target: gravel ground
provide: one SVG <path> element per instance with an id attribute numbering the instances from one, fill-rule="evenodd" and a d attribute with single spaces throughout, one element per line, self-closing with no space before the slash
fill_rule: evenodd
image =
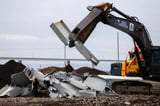
<path id="1" fill-rule="evenodd" d="M 25 97 L 7 98 L 0 98 L 0 106 L 160 106 L 160 96 L 153 95 L 147 96 L 149 95 L 126 95 L 128 96 L 112 97 L 105 97 L 87 98 L 53 98 L 55 99 L 49 98 L 41 98 Z"/>

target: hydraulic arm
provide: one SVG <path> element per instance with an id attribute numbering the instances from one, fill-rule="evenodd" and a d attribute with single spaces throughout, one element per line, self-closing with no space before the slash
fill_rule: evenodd
<path id="1" fill-rule="evenodd" d="M 88 8 L 90 11 L 90 13 L 74 28 L 69 37 L 69 46 L 72 47 L 74 46 L 74 42 L 77 41 L 81 41 L 82 43 L 86 43 L 85 42 L 98 23 L 101 22 L 108 25 L 113 27 L 126 33 L 133 38 L 134 43 L 137 44 L 141 51 L 143 56 L 144 60 L 143 62 L 140 61 L 138 52 L 137 54 L 136 54 L 141 72 L 142 75 L 147 77 L 151 75 L 151 72 L 160 74 L 159 71 L 157 71 L 160 66 L 160 57 L 157 56 L 156 58 L 158 59 L 159 63 L 155 65 L 151 65 L 151 61 L 153 60 L 153 56 L 154 52 L 160 55 L 160 47 L 158 46 L 153 46 L 148 32 L 144 25 L 138 21 L 139 20 L 135 17 L 129 16 L 122 12 L 116 8 L 111 5 L 113 4 L 108 3 L 104 3 L 99 5 L 93 6 L 89 6 Z M 114 12 L 120 15 L 120 17 L 113 15 L 112 12 Z M 149 71 L 152 69 L 154 69 L 154 71 Z M 159 74 L 158 77 L 160 76 Z"/>

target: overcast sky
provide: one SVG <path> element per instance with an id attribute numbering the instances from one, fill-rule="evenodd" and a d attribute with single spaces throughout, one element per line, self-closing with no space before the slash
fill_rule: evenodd
<path id="1" fill-rule="evenodd" d="M 85 8 L 89 5 L 94 5 L 103 2 L 108 2 L 113 3 L 113 7 L 114 6 L 125 13 L 129 15 L 138 17 L 140 21 L 146 26 L 151 36 L 154 45 L 160 45 L 160 13 L 159 9 L 160 1 L 158 0 L 107 0 L 109 1 L 101 0 L 0 0 L 0 57 L 6 56 L 13 57 L 39 57 L 46 58 L 44 57 L 59 58 L 63 58 L 63 52 L 64 46 L 62 42 L 58 38 L 55 34 L 50 27 L 51 22 L 56 22 L 60 20 L 63 20 L 71 30 L 90 12 Z M 132 39 L 127 35 L 106 25 L 99 23 L 94 31 L 85 44 L 90 51 L 99 59 L 117 59 L 117 51 L 116 36 L 117 32 L 119 32 L 120 38 L 120 59 L 125 59 L 127 53 L 133 46 Z M 67 58 L 84 58 L 76 51 L 78 50 L 67 48 Z"/>

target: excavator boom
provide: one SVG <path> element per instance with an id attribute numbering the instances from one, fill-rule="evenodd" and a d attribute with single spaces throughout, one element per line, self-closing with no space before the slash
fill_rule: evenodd
<path id="1" fill-rule="evenodd" d="M 158 77 L 159 80 L 160 76 L 160 70 L 159 72 L 160 64 L 160 56 L 157 55 L 158 54 L 160 55 L 160 47 L 158 46 L 153 46 L 150 36 L 146 28 L 143 24 L 139 22 L 137 18 L 132 16 L 127 15 L 119 10 L 117 8 L 113 7 L 111 3 L 104 3 L 99 5 L 93 6 L 89 6 L 88 8 L 90 11 L 90 13 L 76 26 L 70 34 L 69 37 L 69 47 L 74 47 L 74 43 L 75 41 L 79 41 L 83 43 L 85 43 L 85 42 L 92 32 L 98 23 L 101 22 L 105 24 L 113 27 L 117 29 L 122 31 L 122 32 L 126 33 L 133 38 L 134 44 L 137 44 L 141 51 L 144 59 L 142 62 L 139 56 L 138 51 L 136 51 L 136 55 L 138 62 L 140 70 L 140 73 L 142 77 Z M 111 13 L 114 12 L 115 12 L 121 16 L 121 17 L 116 16 Z M 156 60 L 156 65 L 152 63 L 155 63 Z"/>
<path id="2" fill-rule="evenodd" d="M 74 41 L 78 40 L 82 42 L 83 43 L 85 42 L 98 23 L 101 21 L 101 17 L 104 11 L 108 12 L 110 9 L 111 7 L 112 9 L 112 4 L 108 3 L 104 3 L 106 4 L 103 4 L 95 6 L 88 6 L 88 8 L 91 12 L 75 27 L 71 33 L 69 37 L 70 41 L 69 43 L 69 47 L 73 47 L 74 45 Z"/>

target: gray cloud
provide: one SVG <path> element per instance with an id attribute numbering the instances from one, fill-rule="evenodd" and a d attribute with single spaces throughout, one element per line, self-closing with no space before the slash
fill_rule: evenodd
<path id="1" fill-rule="evenodd" d="M 63 19 L 71 30 L 89 13 L 85 6 L 96 4 L 102 2 L 98 0 L 57 0 L 27 0 L 1 0 L 0 5 L 1 9 L 0 10 L 0 36 L 5 36 L 5 34 L 10 35 L 11 39 L 5 39 L 5 40 L 0 37 L 1 42 L 0 43 L 0 49 L 3 53 L 1 51 L 0 55 L 7 56 L 12 56 L 12 54 L 18 53 L 13 50 L 17 47 L 21 48 L 21 52 L 16 55 L 19 56 L 38 56 L 43 57 L 47 56 L 56 57 L 63 56 L 63 52 L 60 56 L 58 52 L 63 51 L 63 45 L 61 41 L 57 37 L 54 33 L 49 26 L 53 22 Z M 160 45 L 159 41 L 160 25 L 158 24 L 160 15 L 159 8 L 160 1 L 156 0 L 154 2 L 150 0 L 146 1 L 147 0 L 140 0 L 142 1 L 136 0 L 132 1 L 126 0 L 121 1 L 117 0 L 110 0 L 108 1 L 114 3 L 114 6 L 118 8 L 127 14 L 139 17 L 139 20 L 144 24 L 145 24 L 149 31 L 154 44 L 156 45 Z M 100 23 L 90 37 L 88 43 L 87 41 L 85 45 L 99 57 L 108 59 L 112 58 L 116 58 L 116 36 L 117 30 L 101 24 Z M 132 39 L 127 37 L 124 33 L 120 32 L 121 45 L 121 49 L 122 59 L 126 56 L 128 49 L 132 49 Z M 83 58 L 76 50 L 72 50 L 68 48 L 67 50 L 68 54 L 67 57 L 77 57 L 78 54 L 80 58 Z M 19 36 L 25 37 L 22 35 L 29 35 L 34 37 L 31 39 L 24 38 L 27 40 L 25 41 L 17 41 L 16 35 L 21 35 Z M 23 50 L 26 51 L 28 47 L 31 52 L 23 52 Z M 4 47 L 7 48 L 12 48 L 12 51 L 6 49 L 4 51 Z M 39 40 L 35 41 L 33 39 L 38 37 Z M 49 49 L 46 48 L 53 48 L 53 52 Z M 98 45 L 95 45 L 95 41 Z M 104 41 L 105 45 L 102 44 Z M 126 54 L 123 53 L 126 52 Z"/>

